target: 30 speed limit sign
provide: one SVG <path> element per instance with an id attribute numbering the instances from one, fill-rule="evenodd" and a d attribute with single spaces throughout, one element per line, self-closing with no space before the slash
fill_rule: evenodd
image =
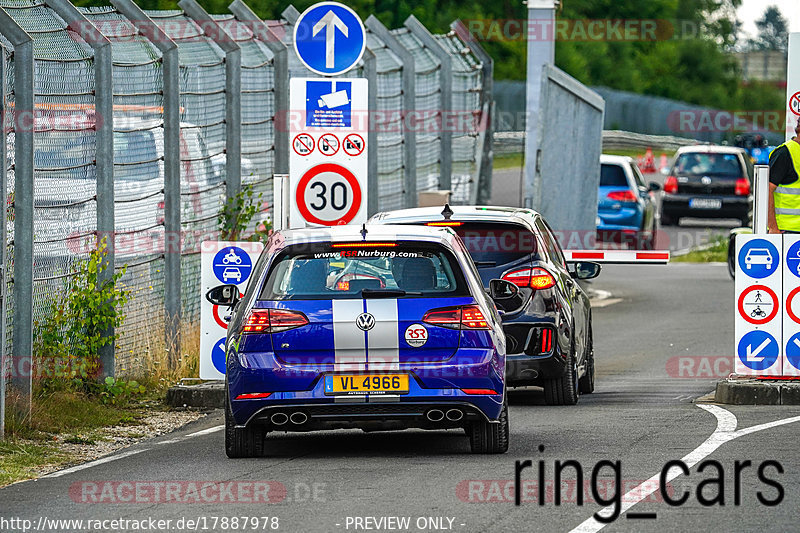
<path id="1" fill-rule="evenodd" d="M 367 80 L 363 78 L 291 78 L 290 83 L 290 107 L 295 115 L 290 122 L 290 136 L 298 142 L 289 155 L 289 192 L 290 197 L 289 228 L 297 228 L 313 225 L 330 226 L 365 222 L 367 218 L 367 182 L 368 160 L 367 133 L 368 119 Z"/>
<path id="2" fill-rule="evenodd" d="M 354 220 L 356 216 L 363 207 L 361 186 L 352 172 L 338 164 L 327 163 L 319 165 L 308 170 L 302 177 L 297 186 L 296 194 L 298 211 L 308 223 L 330 226 L 348 224 Z"/>

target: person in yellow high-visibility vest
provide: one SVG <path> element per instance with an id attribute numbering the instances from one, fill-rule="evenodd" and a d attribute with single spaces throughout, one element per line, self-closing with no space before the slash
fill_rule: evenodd
<path id="1" fill-rule="evenodd" d="M 770 189 L 771 193 L 768 198 L 768 233 L 800 233 L 800 118 L 798 118 L 795 130 L 796 136 L 778 147 L 770 153 L 769 162 L 770 169 L 769 173 Z"/>

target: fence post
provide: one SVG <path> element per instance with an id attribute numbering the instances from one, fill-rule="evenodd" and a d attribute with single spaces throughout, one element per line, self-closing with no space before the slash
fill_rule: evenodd
<path id="1" fill-rule="evenodd" d="M 99 288 L 113 278 L 115 259 L 114 165 L 113 124 L 113 71 L 111 42 L 89 21 L 78 10 L 69 0 L 46 0 L 45 4 L 57 14 L 92 48 L 94 57 L 95 89 L 96 173 L 96 235 L 98 247 L 102 240 L 106 238 L 107 254 L 97 275 Z M 115 370 L 115 343 L 112 341 L 98 349 L 101 368 L 101 377 L 114 376 Z M 112 325 L 102 334 L 107 338 L 114 338 L 114 329 Z"/>
<path id="2" fill-rule="evenodd" d="M 440 109 L 440 171 L 439 190 L 452 190 L 452 129 L 446 125 L 445 114 L 452 114 L 452 60 L 448 52 L 437 42 L 424 25 L 412 15 L 403 23 L 405 27 L 415 36 L 437 57 L 441 64 L 440 81 L 441 90 Z"/>
<path id="3" fill-rule="evenodd" d="M 404 187 L 405 207 L 414 207 L 417 203 L 416 178 L 416 135 L 414 129 L 407 124 L 408 113 L 415 109 L 415 82 L 416 72 L 414 59 L 412 55 L 389 31 L 374 15 L 370 15 L 365 22 L 365 27 L 387 45 L 391 51 L 400 58 L 403 65 L 402 70 L 403 117 L 401 123 L 403 130 L 403 139 L 405 156 L 404 161 Z"/>
<path id="4" fill-rule="evenodd" d="M 32 351 L 33 253 L 34 169 L 33 161 L 34 143 L 34 63 L 33 39 L 0 7 L 0 31 L 14 47 L 14 105 L 13 128 L 15 133 L 14 196 L 14 264 L 13 281 L 14 315 L 13 319 L 12 386 L 15 395 L 14 408 L 28 418 L 31 412 L 32 375 L 33 370 Z"/>
<path id="5" fill-rule="evenodd" d="M 275 112 L 274 116 L 275 128 L 274 154 L 275 159 L 274 174 L 288 174 L 289 162 L 289 130 L 288 126 L 289 106 L 289 93 L 288 48 L 282 43 L 280 38 L 257 16 L 243 0 L 235 0 L 228 6 L 232 14 L 252 32 L 256 38 L 264 43 L 273 53 Z"/>
<path id="6" fill-rule="evenodd" d="M 0 330 L 0 442 L 5 439 L 5 407 L 6 385 L 6 320 L 7 298 L 7 240 L 6 223 L 8 215 L 8 207 L 5 203 L 2 210 L 3 222 L 0 226 L 0 273 Z M 7 198 L 7 122 L 7 104 L 6 97 L 7 93 L 6 74 L 7 65 L 6 60 L 6 48 L 0 43 L 0 192 L 0 198 Z"/>
<path id="7" fill-rule="evenodd" d="M 229 37 L 196 0 L 181 0 L 177 3 L 182 10 L 200 26 L 206 36 L 213 40 L 225 53 L 225 63 L 226 79 L 225 83 L 226 101 L 226 195 L 229 202 L 237 196 L 241 190 L 241 47 Z"/>
<path id="8" fill-rule="evenodd" d="M 181 341 L 180 336 L 181 312 L 181 210 L 180 187 L 180 78 L 179 50 L 176 43 L 131 0 L 110 0 L 114 7 L 132 23 L 142 35 L 161 51 L 162 57 L 164 152 L 164 214 L 165 236 L 165 281 L 164 294 L 165 318 L 165 340 L 170 368 L 175 368 L 180 354 Z"/>
<path id="9" fill-rule="evenodd" d="M 378 163 L 378 141 L 374 118 L 377 114 L 377 57 L 369 48 L 365 48 L 363 59 L 363 71 L 368 83 L 367 136 L 367 156 L 368 160 L 367 189 L 367 215 L 371 216 L 378 212 L 379 202 Z"/>
<path id="10" fill-rule="evenodd" d="M 493 59 L 479 44 L 460 20 L 456 20 L 451 24 L 451 28 L 462 41 L 481 62 L 481 67 L 483 75 L 480 104 L 482 112 L 481 120 L 484 136 L 484 144 L 480 148 L 482 152 L 479 176 L 477 204 L 489 203 L 491 196 L 492 175 L 493 167 L 493 125 L 494 116 L 493 93 Z"/>

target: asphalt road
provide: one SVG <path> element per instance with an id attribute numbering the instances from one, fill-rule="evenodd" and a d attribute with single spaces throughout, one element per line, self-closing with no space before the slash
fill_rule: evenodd
<path id="1" fill-rule="evenodd" d="M 673 252 L 686 250 L 708 244 L 721 237 L 727 237 L 730 229 L 740 226 L 740 221 L 733 219 L 722 219 L 718 220 L 706 219 L 684 218 L 679 225 L 660 227 L 656 247 L 660 249 L 668 249 Z M 492 193 L 490 204 L 521 207 L 522 197 L 520 186 L 521 171 L 519 167 L 493 170 Z M 656 182 L 663 186 L 664 176 L 659 173 L 645 175 L 645 180 Z"/>
<path id="2" fill-rule="evenodd" d="M 663 266 L 608 266 L 592 286 L 612 293 L 593 310 L 598 377 L 596 394 L 582 396 L 577 407 L 546 407 L 540 389 L 511 391 L 511 446 L 507 455 L 471 456 L 464 433 L 411 431 L 366 434 L 358 431 L 268 436 L 270 457 L 230 461 L 224 456 L 221 413 L 216 413 L 176 433 L 136 445 L 99 462 L 0 489 L 0 531 L 16 531 L 1 519 L 26 518 L 38 525 L 40 519 L 172 520 L 169 531 L 194 530 L 194 525 L 179 527 L 177 521 L 205 517 L 196 530 L 224 531 L 222 517 L 260 517 L 257 531 L 276 525 L 283 531 L 630 531 L 796 531 L 800 461 L 797 452 L 798 421 L 748 433 L 734 431 L 800 416 L 799 407 L 722 407 L 692 402 L 713 389 L 714 373 L 727 374 L 733 342 L 733 286 L 723 264 Z M 687 502 L 674 508 L 642 488 L 623 499 L 626 512 L 606 527 L 590 518 L 604 506 L 597 501 L 613 502 L 620 486 L 629 491 L 658 473 L 669 460 L 685 458 L 690 465 L 706 459 L 720 462 L 675 478 L 670 485 L 673 499 L 689 493 Z M 185 503 L 157 503 L 171 493 L 162 483 L 159 496 L 147 484 L 179 481 L 213 482 L 217 488 L 238 482 L 224 502 L 192 503 L 200 498 L 184 485 L 171 495 Z M 584 502 L 576 503 L 576 483 L 565 482 L 560 506 L 553 501 L 554 461 L 576 460 L 584 472 Z M 767 463 L 761 476 L 780 485 L 785 494 L 777 506 L 768 507 L 758 501 L 758 493 L 767 502 L 778 500 L 778 490 L 758 478 L 758 467 L 767 460 L 779 461 L 783 474 Z M 513 481 L 516 461 L 532 460 L 532 467 L 522 471 L 522 504 L 514 505 Z M 47 528 L 51 531 L 124 531 L 124 524 L 84 524 L 84 528 Z M 724 497 L 724 504 L 701 505 L 696 492 L 701 481 L 718 478 L 720 484 L 706 483 L 701 493 L 707 498 Z M 539 461 L 543 461 L 546 498 L 539 506 L 535 486 Z M 270 494 L 280 503 L 246 503 L 255 491 L 263 497 L 265 482 L 272 482 Z M 409 527 L 394 528 L 395 523 L 366 521 L 409 516 Z M 734 471 L 736 461 L 751 461 L 752 465 L 741 469 L 738 492 Z M 565 469 L 564 480 L 575 479 L 574 468 Z M 613 468 L 619 468 L 621 484 L 613 483 Z M 655 513 L 655 518 L 638 517 L 631 513 Z M 618 467 L 604 466 L 603 461 L 620 462 Z M 137 496 L 132 490 L 135 481 L 142 492 Z M 239 522 L 237 531 L 253 531 Z"/>

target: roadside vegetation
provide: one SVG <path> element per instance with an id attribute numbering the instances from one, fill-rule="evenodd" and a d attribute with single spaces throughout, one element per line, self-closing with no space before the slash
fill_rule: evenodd
<path id="1" fill-rule="evenodd" d="M 678 256 L 671 257 L 670 262 L 692 262 L 696 263 L 703 262 L 726 262 L 728 251 L 728 239 L 723 237 L 719 237 L 707 245 L 693 250 L 686 254 Z"/>

